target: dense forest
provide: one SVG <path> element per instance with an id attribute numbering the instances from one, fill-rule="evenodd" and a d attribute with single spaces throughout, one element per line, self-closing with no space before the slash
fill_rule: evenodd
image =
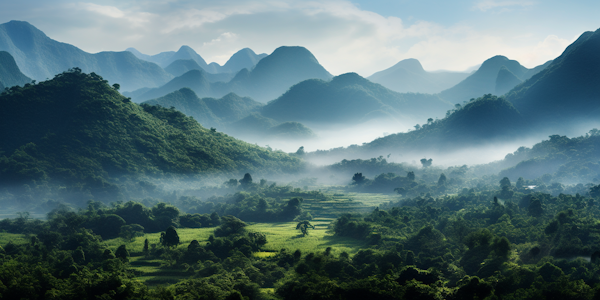
<path id="1" fill-rule="evenodd" d="M 233 191 L 227 196 L 201 200 L 196 197 L 183 196 L 173 201 L 181 208 L 161 202 L 149 207 L 137 201 L 107 205 L 92 200 L 84 210 L 56 209 L 49 213 L 46 221 L 29 218 L 28 213 L 21 213 L 18 218 L 0 220 L 0 228 L 4 233 L 23 236 L 23 243 L 8 242 L 1 247 L 0 295 L 4 298 L 55 299 L 95 299 L 100 296 L 115 299 L 357 299 L 366 297 L 384 299 L 593 299 L 600 294 L 600 232 L 598 228 L 600 185 L 563 187 L 559 192 L 552 187 L 537 189 L 533 182 L 519 178 L 514 184 L 509 178 L 465 178 L 465 168 L 458 168 L 447 176 L 443 172 L 435 179 L 438 169 L 397 176 L 392 173 L 382 174 L 371 181 L 358 172 L 341 192 L 370 189 L 385 177 L 395 182 L 396 192 L 406 194 L 397 201 L 387 202 L 365 214 L 342 213 L 327 226 L 330 235 L 356 241 L 361 246 L 352 253 L 336 250 L 335 243 L 321 251 L 303 251 L 292 248 L 268 250 L 271 233 L 250 230 L 252 222 L 279 224 L 293 221 L 299 231 L 295 239 L 307 239 L 314 231 L 313 218 L 319 211 L 303 204 L 306 200 L 329 201 L 333 195 L 253 181 L 251 175 L 226 182 Z M 176 283 L 151 288 L 135 278 L 138 266 L 157 262 L 168 272 L 180 274 Z M 189 243 L 181 244 L 179 233 L 187 228 L 204 229 L 208 236 L 196 237 L 192 231 Z M 159 243 L 148 243 L 148 236 L 160 235 Z M 475 188 L 463 188 L 469 180 L 478 182 Z"/>

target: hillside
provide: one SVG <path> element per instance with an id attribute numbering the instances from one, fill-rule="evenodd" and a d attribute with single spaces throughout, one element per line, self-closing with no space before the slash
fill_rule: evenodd
<path id="1" fill-rule="evenodd" d="M 417 59 L 406 59 L 399 62 L 393 66 L 385 70 L 376 73 L 366 78 L 371 81 L 382 85 L 394 91 L 402 93 L 426 93 L 433 94 L 438 93 L 457 84 L 470 75 L 466 72 L 449 72 L 445 71 L 437 72 L 431 72 L 425 71 L 420 63 Z"/>
<path id="2" fill-rule="evenodd" d="M 0 25 L 0 50 L 8 52 L 13 56 L 20 70 L 30 78 L 40 81 L 53 77 L 57 74 L 72 68 L 76 67 L 87 73 L 94 72 L 102 76 L 112 84 L 118 82 L 123 90 L 133 90 L 145 87 L 153 87 L 161 85 L 173 77 L 157 65 L 137 58 L 130 52 L 103 52 L 95 54 L 88 53 L 72 45 L 55 41 L 27 22 L 17 21 L 11 21 Z"/>
<path id="3" fill-rule="evenodd" d="M 13 57 L 9 53 L 4 51 L 0 51 L 0 91 L 4 90 L 5 87 L 11 87 L 17 85 L 21 86 L 32 81 L 29 77 L 25 76 L 19 69 Z"/>
<path id="4" fill-rule="evenodd" d="M 101 77 L 73 70 L 58 75 L 53 79 L 3 94 L 0 98 L 3 108 L 0 112 L 0 131 L 3 142 L 0 147 L 0 182 L 7 184 L 62 182 L 70 185 L 82 185 L 87 189 L 104 191 L 110 180 L 123 175 L 158 175 L 168 173 L 185 174 L 215 172 L 224 173 L 236 173 L 264 169 L 274 172 L 295 170 L 300 166 L 300 162 L 284 153 L 271 151 L 204 128 L 192 119 L 175 110 L 146 105 L 142 106 L 132 103 L 107 84 Z"/>
<path id="5" fill-rule="evenodd" d="M 135 91 L 126 95 L 133 98 L 136 103 L 160 97 L 185 87 L 192 89 L 200 97 L 214 97 L 219 98 L 233 92 L 241 96 L 249 97 L 260 102 L 266 102 L 274 99 L 282 94 L 291 86 L 301 81 L 314 78 L 328 80 L 332 77 L 318 62 L 314 56 L 306 49 L 301 47 L 279 47 L 272 54 L 260 60 L 253 70 L 242 69 L 228 82 L 211 82 L 209 73 L 199 70 L 192 70 L 174 79 L 160 87 L 143 91 Z"/>
<path id="6" fill-rule="evenodd" d="M 495 56 L 485 61 L 478 70 L 456 85 L 439 93 L 441 98 L 452 103 L 462 103 L 471 99 L 479 97 L 485 94 L 495 94 L 499 96 L 507 92 L 518 84 L 528 79 L 537 72 L 541 71 L 543 67 L 548 65 L 548 63 L 532 69 L 528 69 L 515 60 L 510 60 L 503 56 Z"/>
<path id="7" fill-rule="evenodd" d="M 163 107 L 172 107 L 193 118 L 207 128 L 212 127 L 220 128 L 226 124 L 237 121 L 255 112 L 263 105 L 247 97 L 239 97 L 238 95 L 231 93 L 219 99 L 211 98 L 199 98 L 190 88 L 183 88 L 179 90 L 168 94 L 162 97 L 144 102 L 145 104 L 154 105 L 159 105 Z"/>
<path id="8" fill-rule="evenodd" d="M 600 175 L 600 130 L 594 129 L 587 134 L 579 137 L 569 138 L 565 136 L 555 135 L 550 136 L 549 139 L 536 144 L 530 148 L 523 147 L 516 152 L 508 155 L 500 164 L 508 164 L 513 166 L 500 172 L 499 176 L 505 176 L 515 181 L 520 177 L 524 177 L 524 179 L 533 179 L 541 177 L 546 184 L 553 182 L 561 182 L 567 184 L 574 184 L 584 182 L 598 182 Z"/>
<path id="9" fill-rule="evenodd" d="M 319 123 L 339 124 L 358 123 L 374 118 L 381 118 L 385 117 L 400 120 L 407 120 L 411 122 L 444 115 L 446 111 L 452 107 L 449 103 L 440 100 L 437 96 L 424 94 L 401 94 L 390 90 L 380 85 L 371 82 L 354 73 L 349 73 L 334 77 L 330 82 L 316 79 L 307 80 L 293 86 L 284 95 L 269 103 L 262 109 L 262 115 L 280 121 L 314 122 Z"/>
<path id="10" fill-rule="evenodd" d="M 512 102 L 519 111 L 546 126 L 561 127 L 567 122 L 576 122 L 590 120 L 596 120 L 600 114 L 600 58 L 600 30 L 584 33 L 544 70 L 535 75 L 529 80 L 518 86 L 507 95 L 507 99 Z"/>
<path id="11" fill-rule="evenodd" d="M 254 141 L 259 140 L 264 142 L 275 139 L 292 139 L 296 140 L 301 139 L 308 139 L 315 138 L 316 134 L 309 128 L 298 122 L 279 122 L 270 118 L 265 117 L 257 113 L 253 113 L 245 117 L 226 126 L 226 132 L 230 133 L 234 136 Z"/>
<path id="12" fill-rule="evenodd" d="M 190 88 L 183 88 L 162 97 L 144 102 L 144 104 L 153 105 L 159 105 L 163 107 L 172 107 L 185 114 L 192 117 L 206 128 L 213 127 L 221 131 L 239 138 L 257 140 L 255 139 L 266 140 L 276 138 L 311 138 L 316 136 L 311 129 L 298 122 L 279 122 L 269 118 L 262 116 L 258 113 L 264 105 L 247 97 L 241 97 L 233 93 L 228 94 L 221 98 L 199 98 Z"/>

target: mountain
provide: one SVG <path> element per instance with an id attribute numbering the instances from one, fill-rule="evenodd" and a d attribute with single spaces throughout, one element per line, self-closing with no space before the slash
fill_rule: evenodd
<path id="1" fill-rule="evenodd" d="M 237 137 L 266 139 L 275 138 L 310 138 L 315 137 L 314 131 L 303 125 L 297 122 L 279 122 L 262 116 L 258 113 L 264 104 L 255 101 L 247 97 L 241 97 L 233 93 L 228 94 L 219 99 L 211 98 L 198 98 L 196 94 L 189 88 L 183 88 L 162 97 L 144 102 L 143 104 L 154 105 L 158 105 L 164 107 L 172 107 L 185 114 L 192 117 L 205 127 L 219 128 L 219 130 Z"/>
<path id="2" fill-rule="evenodd" d="M 585 32 L 546 68 L 535 75 L 530 79 L 512 90 L 507 97 L 521 113 L 545 125 L 551 124 L 555 127 L 561 127 L 567 124 L 563 122 L 597 120 L 600 114 L 600 29 L 593 32 Z"/>
<path id="3" fill-rule="evenodd" d="M 20 70 L 27 76 L 39 81 L 44 80 L 71 68 L 76 67 L 87 73 L 94 72 L 103 77 L 111 83 L 120 83 L 122 90 L 133 90 L 145 87 L 153 87 L 161 85 L 173 77 L 157 65 L 137 58 L 130 52 L 102 52 L 95 54 L 89 54 L 72 45 L 58 42 L 49 38 L 42 32 L 27 22 L 17 21 L 11 21 L 0 25 L 0 50 L 8 52 L 13 56 Z"/>
<path id="4" fill-rule="evenodd" d="M 125 50 L 131 52 L 137 57 L 144 60 L 155 63 L 166 69 L 170 67 L 170 65 L 179 60 L 185 60 L 183 61 L 193 60 L 196 64 L 198 68 L 193 65 L 188 66 L 187 71 L 201 69 L 209 73 L 215 74 L 222 73 L 236 73 L 245 68 L 251 69 L 263 58 L 267 56 L 266 54 L 257 55 L 255 52 L 248 48 L 241 49 L 237 52 L 228 60 L 224 66 L 214 63 L 207 64 L 205 60 L 191 48 L 188 46 L 183 46 L 176 52 L 173 51 L 163 52 L 152 56 L 143 54 L 134 48 L 129 48 Z M 173 73 L 167 70 L 167 71 L 176 76 L 179 76 L 186 72 L 180 71 Z"/>
<path id="5" fill-rule="evenodd" d="M 507 92 L 519 83 L 528 79 L 537 72 L 541 71 L 542 67 L 537 67 L 530 70 L 514 60 L 510 60 L 503 56 L 494 56 L 484 62 L 478 70 L 456 85 L 441 92 L 440 97 L 452 103 L 461 103 L 481 96 L 485 94 L 495 94 L 498 92 Z"/>
<path id="6" fill-rule="evenodd" d="M 118 176 L 148 174 L 160 175 L 165 173 L 186 174 L 213 172 L 236 173 L 264 169 L 274 172 L 296 170 L 300 165 L 300 161 L 281 152 L 276 152 L 243 142 L 218 132 L 206 129 L 191 118 L 175 110 L 147 105 L 137 105 L 121 95 L 97 75 L 81 73 L 78 69 L 60 74 L 53 79 L 18 89 L 0 97 L 3 108 L 0 112 L 0 133 L 3 141 L 0 145 L 0 181 L 4 185 L 30 183 L 58 182 L 63 186 L 90 189 L 93 195 L 95 191 L 105 191 L 111 180 Z"/>
<path id="7" fill-rule="evenodd" d="M 229 82 L 229 87 L 231 91 L 241 95 L 249 96 L 258 101 L 265 102 L 274 99 L 282 94 L 293 85 L 307 79 L 319 79 L 328 80 L 332 78 L 331 74 L 321 66 L 317 60 L 310 51 L 303 47 L 289 47 L 283 46 L 278 48 L 270 55 L 260 60 L 253 70 L 247 72 L 241 71 Z"/>
<path id="8" fill-rule="evenodd" d="M 463 106 L 457 106 L 443 119 L 429 119 L 426 124 L 417 126 L 416 130 L 388 135 L 374 140 L 361 146 L 350 146 L 346 148 L 337 148 L 325 151 L 312 152 L 305 157 L 309 160 L 316 158 L 320 161 L 329 157 L 335 159 L 342 157 L 369 158 L 390 155 L 398 155 L 406 158 L 432 154 L 440 156 L 447 154 L 452 154 L 454 150 L 467 149 L 495 142 L 503 142 L 514 139 L 523 133 L 523 128 L 527 128 L 530 124 L 515 108 L 512 104 L 501 97 L 488 94 L 473 100 Z"/>
<path id="9" fill-rule="evenodd" d="M 128 93 L 122 93 L 126 96 L 133 98 L 133 101 L 140 102 L 161 97 L 183 88 L 189 88 L 194 91 L 198 95 L 202 95 L 211 96 L 215 94 L 212 87 L 211 83 L 208 78 L 208 73 L 203 70 L 191 70 L 180 76 L 173 79 L 162 86 L 157 88 L 145 89 L 138 90 Z"/>
<path id="10" fill-rule="evenodd" d="M 247 96 L 261 102 L 265 102 L 274 99 L 284 93 L 291 86 L 303 80 L 314 78 L 328 80 L 332 77 L 318 62 L 314 56 L 306 49 L 302 47 L 279 47 L 272 54 L 260 60 L 253 70 L 241 69 L 230 82 L 210 82 L 208 73 L 200 70 L 192 70 L 174 79 L 160 87 L 142 92 L 136 91 L 126 94 L 136 102 L 140 102 L 163 96 L 167 94 L 185 87 L 192 89 L 200 97 L 221 97 L 232 92 L 242 96 Z"/>
<path id="11" fill-rule="evenodd" d="M 0 51 L 0 93 L 6 87 L 11 87 L 17 85 L 21 86 L 32 81 L 29 77 L 25 76 L 19 69 L 13 57 L 9 53 L 4 51 Z"/>
<path id="12" fill-rule="evenodd" d="M 257 113 L 253 113 L 248 116 L 231 124 L 227 127 L 227 131 L 236 136 L 242 136 L 253 140 L 258 139 L 263 140 L 261 141 L 272 139 L 308 139 L 316 137 L 316 134 L 309 128 L 298 122 L 285 122 L 281 123 L 275 120 L 263 116 Z"/>
<path id="13" fill-rule="evenodd" d="M 238 95 L 231 93 L 219 99 L 211 98 L 198 98 L 194 91 L 188 88 L 183 88 L 179 90 L 168 94 L 162 97 L 144 102 L 145 104 L 154 105 L 159 105 L 163 107 L 172 107 L 185 114 L 192 117 L 205 127 L 215 127 L 220 128 L 225 125 L 239 120 L 258 110 L 263 104 L 257 102 L 247 97 L 239 97 Z"/>
<path id="14" fill-rule="evenodd" d="M 453 106 L 434 95 L 406 93 L 408 94 L 401 94 L 390 90 L 378 84 L 372 82 L 354 73 L 348 73 L 334 77 L 330 82 L 317 79 L 306 80 L 293 86 L 284 94 L 275 100 L 267 104 L 261 111 L 264 116 L 280 121 L 289 121 L 337 124 L 342 123 L 354 123 L 366 121 L 370 119 L 388 118 L 413 122 L 417 120 L 423 120 L 443 114 Z"/>
<path id="15" fill-rule="evenodd" d="M 428 93 L 433 94 L 438 93 L 457 84 L 470 75 L 466 72 L 449 72 L 445 71 L 435 72 L 429 72 L 425 71 L 420 63 L 417 59 L 406 59 L 399 62 L 395 65 L 385 70 L 376 73 L 366 78 L 375 83 L 378 83 L 394 91 L 402 93 L 412 92 L 413 93 Z"/>
<path id="16" fill-rule="evenodd" d="M 495 92 L 494 94 L 498 95 L 502 95 L 508 92 L 514 87 L 522 82 L 522 80 L 504 66 L 502 66 L 498 72 L 496 80 L 495 88 Z"/>
<path id="17" fill-rule="evenodd" d="M 244 48 L 235 53 L 223 66 L 219 72 L 225 72 L 236 73 L 243 69 L 251 70 L 261 59 L 267 56 L 265 53 L 258 55 L 252 50 L 248 48 Z"/>
<path id="18" fill-rule="evenodd" d="M 176 77 L 180 76 L 192 70 L 205 70 L 199 66 L 197 62 L 191 59 L 183 60 L 185 59 L 181 59 L 173 62 L 164 70 Z M 215 73 L 217 74 L 209 73 L 205 73 L 206 79 L 210 82 L 228 82 L 233 78 L 234 74 L 232 73 Z"/>

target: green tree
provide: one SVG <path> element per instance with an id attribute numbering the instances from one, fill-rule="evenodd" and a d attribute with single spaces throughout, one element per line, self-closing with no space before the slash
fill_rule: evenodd
<path id="1" fill-rule="evenodd" d="M 118 247 L 115 253 L 115 257 L 118 258 L 125 260 L 127 260 L 129 256 L 129 253 L 126 248 L 126 245 L 122 245 Z"/>
<path id="2" fill-rule="evenodd" d="M 528 207 L 528 214 L 534 217 L 540 217 L 543 213 L 543 208 L 542 204 L 540 200 L 535 198 L 532 198 Z"/>
<path id="3" fill-rule="evenodd" d="M 304 236 L 308 235 L 308 228 L 310 228 L 314 229 L 315 227 L 308 221 L 301 221 L 303 222 L 299 222 L 296 227 L 296 230 L 301 230 L 301 231 L 303 235 Z"/>
<path id="4" fill-rule="evenodd" d="M 446 177 L 444 173 L 442 173 L 439 178 L 438 181 L 438 186 L 442 186 L 446 185 L 447 178 Z"/>
<path id="5" fill-rule="evenodd" d="M 175 247 L 180 243 L 180 239 L 176 230 L 174 226 L 169 226 L 165 232 L 161 233 L 161 237 L 160 240 L 162 245 L 169 248 L 171 247 Z"/>
<path id="6" fill-rule="evenodd" d="M 361 174 L 363 173 L 355 173 L 353 177 L 352 178 L 353 183 L 351 184 L 357 185 L 361 185 L 365 182 L 366 178 L 366 177 Z"/>
<path id="7" fill-rule="evenodd" d="M 144 256 L 147 257 L 149 256 L 149 243 L 148 239 L 145 239 L 144 243 L 143 252 Z"/>
<path id="8" fill-rule="evenodd" d="M 432 160 L 431 158 L 429 159 L 424 158 L 420 160 L 421 164 L 422 164 L 423 168 L 428 167 L 432 165 Z"/>
<path id="9" fill-rule="evenodd" d="M 508 177 L 505 177 L 501 179 L 500 182 L 499 181 L 501 187 L 510 187 L 511 185 L 511 183 Z"/>
<path id="10" fill-rule="evenodd" d="M 252 180 L 253 182 L 251 175 L 248 173 L 246 173 L 243 178 L 239 180 L 240 185 L 241 183 L 242 188 L 246 189 L 252 185 Z"/>

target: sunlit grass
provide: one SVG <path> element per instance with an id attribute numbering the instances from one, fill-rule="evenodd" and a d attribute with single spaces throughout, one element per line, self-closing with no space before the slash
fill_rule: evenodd
<path id="1" fill-rule="evenodd" d="M 328 233 L 327 227 L 331 220 L 319 219 L 311 222 L 315 227 L 315 229 L 308 229 L 309 234 L 303 237 L 300 230 L 296 230 L 297 222 L 265 223 L 259 223 L 248 226 L 248 230 L 262 233 L 266 235 L 268 241 L 262 250 L 271 251 L 279 251 L 282 249 L 289 251 L 299 250 L 304 253 L 324 251 L 326 248 L 331 247 L 334 254 L 338 254 L 342 252 L 353 254 L 357 252 L 362 248 L 366 246 L 364 242 L 350 238 L 336 237 L 332 233 Z"/>
<path id="2" fill-rule="evenodd" d="M 0 246 L 4 247 L 4 246 L 10 242 L 12 242 L 15 244 L 21 245 L 22 244 L 26 244 L 30 242 L 30 238 L 27 236 L 23 234 L 2 233 L 0 233 Z"/>

